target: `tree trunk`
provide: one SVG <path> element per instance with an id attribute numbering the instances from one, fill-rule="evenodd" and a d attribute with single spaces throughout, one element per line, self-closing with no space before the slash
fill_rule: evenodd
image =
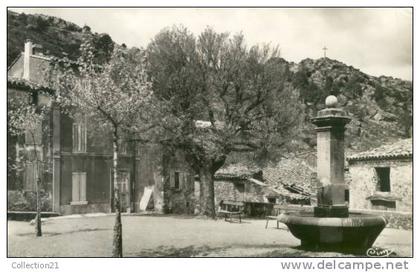
<path id="1" fill-rule="evenodd" d="M 37 177 L 36 180 L 36 213 L 35 224 L 36 236 L 38 237 L 42 236 L 41 221 L 41 209 L 40 190 L 40 185 L 41 181 L 39 177 Z M 36 163 L 36 167 L 38 168 L 38 163 Z M 39 173 L 38 174 L 39 176 Z"/>
<path id="2" fill-rule="evenodd" d="M 207 216 L 214 219 L 216 218 L 214 198 L 214 175 L 209 166 L 205 166 L 200 168 L 199 174 L 200 178 L 200 214 Z"/>
<path id="3" fill-rule="evenodd" d="M 37 150 L 36 142 L 34 133 L 30 132 L 32 140 L 34 150 L 35 162 L 36 172 L 38 176 L 37 176 L 35 181 L 36 189 L 36 207 L 35 228 L 37 238 L 42 236 L 41 219 L 41 209 L 40 190 L 41 180 L 39 177 L 40 173 Z"/>
<path id="4" fill-rule="evenodd" d="M 116 214 L 113 235 L 113 248 L 112 257 L 123 257 L 122 252 L 122 228 L 121 217 L 120 198 L 120 194 L 118 184 L 118 138 L 117 129 L 114 129 L 113 146 L 113 175 L 114 197 L 114 209 Z"/>

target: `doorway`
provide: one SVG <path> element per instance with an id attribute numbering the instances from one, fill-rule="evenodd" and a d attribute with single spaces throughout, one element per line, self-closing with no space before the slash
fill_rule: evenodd
<path id="1" fill-rule="evenodd" d="M 130 172 L 127 170 L 118 170 L 118 178 L 117 185 L 119 190 L 120 198 L 120 202 L 121 212 L 129 212 L 131 211 L 130 198 Z M 114 199 L 114 193 L 113 172 L 111 168 L 111 184 L 112 200 Z M 114 206 L 112 201 L 112 211 L 115 211 Z"/>

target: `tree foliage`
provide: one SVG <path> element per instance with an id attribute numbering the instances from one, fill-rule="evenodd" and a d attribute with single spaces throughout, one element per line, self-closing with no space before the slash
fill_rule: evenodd
<path id="1" fill-rule="evenodd" d="M 118 167 L 119 161 L 118 150 L 121 137 L 126 136 L 140 138 L 153 129 L 150 119 L 155 111 L 152 101 L 153 95 L 145 70 L 145 57 L 142 51 L 134 48 L 130 50 L 120 47 L 115 47 L 108 62 L 99 65 L 94 46 L 92 40 L 86 40 L 81 47 L 81 55 L 76 63 L 65 61 L 56 61 L 50 72 L 50 80 L 51 88 L 56 90 L 56 101 L 62 108 L 64 112 L 72 116 L 76 114 L 83 115 L 90 120 L 94 120 L 99 127 L 112 132 L 114 193 L 113 200 L 116 217 L 114 228 L 113 257 L 122 257 L 122 232 L 120 199 L 118 183 Z"/>
<path id="2" fill-rule="evenodd" d="M 174 148 L 181 148 L 186 151 L 189 163 L 200 176 L 203 190 L 201 195 L 206 199 L 202 200 L 203 214 L 214 216 L 213 183 L 214 173 L 224 164 L 227 157 L 233 151 L 255 151 L 261 155 L 272 149 L 282 147 L 293 134 L 292 125 L 297 121 L 299 109 L 294 108 L 297 97 L 293 89 L 283 77 L 279 76 L 283 68 L 279 59 L 278 50 L 267 45 L 247 47 L 243 34 L 231 35 L 224 33 L 217 33 L 208 27 L 197 38 L 182 26 L 161 31 L 148 46 L 149 71 L 152 76 L 153 88 L 156 95 L 163 103 L 165 115 L 162 125 L 166 135 L 165 144 Z"/>

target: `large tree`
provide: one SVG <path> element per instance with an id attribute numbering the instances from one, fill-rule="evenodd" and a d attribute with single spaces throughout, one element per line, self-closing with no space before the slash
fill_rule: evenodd
<path id="1" fill-rule="evenodd" d="M 242 34 L 231 36 L 225 33 L 217 33 L 209 28 L 196 37 L 183 27 L 172 27 L 157 34 L 148 47 L 147 51 L 154 92 L 164 107 L 165 117 L 161 124 L 166 136 L 161 142 L 172 149 L 184 149 L 188 161 L 200 178 L 201 214 L 215 218 L 214 187 L 214 174 L 225 162 L 228 155 L 232 152 L 240 150 L 254 150 L 260 155 L 267 155 L 271 149 L 279 149 L 289 141 L 293 132 L 293 126 L 299 117 L 299 110 L 296 106 L 297 95 L 283 76 L 284 67 L 277 50 L 266 45 L 247 47 Z"/>
<path id="2" fill-rule="evenodd" d="M 151 102 L 152 96 L 151 86 L 145 72 L 145 59 L 143 51 L 135 48 L 129 49 L 122 47 L 115 47 L 109 61 L 100 65 L 95 62 L 95 51 L 91 40 L 86 40 L 81 47 L 81 56 L 76 64 L 66 61 L 55 61 L 53 69 L 50 69 L 50 82 L 56 93 L 56 101 L 67 114 L 77 113 L 83 115 L 104 130 L 112 132 L 113 166 L 113 202 L 116 215 L 115 219 L 112 257 L 122 257 L 122 233 L 120 195 L 118 184 L 119 144 L 122 136 L 129 135 L 138 138 L 143 136 L 152 129 L 149 120 L 152 115 L 154 106 Z"/>

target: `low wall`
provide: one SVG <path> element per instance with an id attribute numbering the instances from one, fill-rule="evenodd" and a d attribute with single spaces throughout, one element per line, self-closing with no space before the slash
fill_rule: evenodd
<path id="1" fill-rule="evenodd" d="M 61 205 L 60 208 L 60 214 L 63 215 L 77 214 L 96 213 L 109 213 L 110 211 L 110 204 L 108 203 L 89 203 L 85 205 Z"/>
<path id="2" fill-rule="evenodd" d="M 33 220 L 36 216 L 36 212 L 32 211 L 8 211 L 7 214 L 7 218 L 8 220 L 23 221 L 29 221 Z M 60 215 L 59 214 L 54 212 L 42 212 L 41 214 L 41 218 L 55 217 Z"/>
<path id="3" fill-rule="evenodd" d="M 244 202 L 245 207 L 244 208 L 244 212 L 246 217 L 259 218 L 263 218 L 270 215 L 275 215 L 275 212 L 273 208 L 275 204 L 271 203 L 246 202 Z M 311 206 L 306 206 L 290 204 L 281 209 L 283 210 L 287 213 L 288 212 L 313 212 L 313 207 Z"/>

